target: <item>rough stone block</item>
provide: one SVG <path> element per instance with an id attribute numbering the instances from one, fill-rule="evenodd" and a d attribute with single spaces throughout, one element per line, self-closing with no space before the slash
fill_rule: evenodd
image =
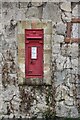
<path id="1" fill-rule="evenodd" d="M 57 43 L 64 43 L 64 36 L 60 35 L 53 35 L 52 38 L 54 44 Z"/>
<path id="2" fill-rule="evenodd" d="M 57 116 L 61 116 L 64 117 L 65 116 L 69 116 L 68 113 L 69 110 L 68 109 L 64 104 L 63 101 L 61 102 L 57 102 L 56 105 L 56 110 Z M 65 111 L 65 112 L 64 113 L 64 111 Z"/>
<path id="3" fill-rule="evenodd" d="M 66 29 L 66 25 L 61 22 L 56 25 L 56 30 L 57 34 L 61 35 L 65 35 Z"/>
<path id="4" fill-rule="evenodd" d="M 11 99 L 14 95 L 17 96 L 19 95 L 19 91 L 18 87 L 14 86 L 15 85 L 12 85 L 8 86 L 8 87 L 3 93 L 3 97 L 4 101 L 10 101 Z"/>
<path id="5" fill-rule="evenodd" d="M 46 6 L 43 8 L 43 14 L 42 18 L 45 19 L 49 19 L 55 22 L 60 22 L 61 20 L 61 11 L 58 4 L 56 4 L 52 2 L 47 2 Z"/>
<path id="6" fill-rule="evenodd" d="M 2 111 L 3 106 L 4 102 L 3 101 L 3 97 L 1 93 L 0 96 L 0 114 L 3 114 Z"/>
<path id="7" fill-rule="evenodd" d="M 26 21 L 22 21 L 21 23 L 22 25 L 22 29 L 26 29 Z"/>
<path id="8" fill-rule="evenodd" d="M 18 34 L 25 34 L 25 32 L 22 25 L 22 22 L 18 22 Z"/>
<path id="9" fill-rule="evenodd" d="M 50 70 L 48 71 L 44 71 L 44 81 L 43 82 L 47 84 L 51 84 L 51 71 Z"/>
<path id="10" fill-rule="evenodd" d="M 46 64 L 50 64 L 51 62 L 51 54 L 44 54 L 44 66 Z"/>
<path id="11" fill-rule="evenodd" d="M 23 19 L 23 22 L 26 18 L 26 15 L 24 13 L 26 12 L 25 9 L 22 8 L 20 9 L 17 8 L 15 12 L 16 12 L 16 13 L 15 17 L 17 21 L 22 21 Z"/>
<path id="12" fill-rule="evenodd" d="M 64 104 L 66 104 L 68 106 L 73 106 L 74 105 L 74 101 L 73 98 L 67 95 L 65 95 L 65 100 Z"/>
<path id="13" fill-rule="evenodd" d="M 26 18 L 38 18 L 40 13 L 39 14 L 39 9 L 36 7 L 31 7 L 26 13 Z"/>
<path id="14" fill-rule="evenodd" d="M 0 53 L 0 62 L 2 62 L 2 53 Z"/>
<path id="15" fill-rule="evenodd" d="M 20 78 L 22 82 L 24 77 L 25 79 L 25 65 L 26 64 L 22 63 L 17 64 L 19 65 L 19 71 L 18 69 L 19 73 L 18 71 L 19 80 Z"/>
<path id="16" fill-rule="evenodd" d="M 53 52 L 52 50 L 52 52 L 55 54 L 60 53 L 60 44 L 54 44 L 52 47 Z"/>
<path id="17" fill-rule="evenodd" d="M 24 33 L 25 33 L 25 29 L 28 28 L 28 29 L 31 28 L 31 21 L 27 21 L 29 20 L 25 21 L 27 20 L 19 22 L 18 23 L 19 27 L 21 24 L 22 29 L 24 29 Z M 20 24 L 20 25 L 19 26 L 19 24 Z M 19 28 L 18 29 L 19 31 Z"/>
<path id="18" fill-rule="evenodd" d="M 78 43 L 73 43 L 71 46 L 71 57 L 73 58 L 77 58 L 79 54 L 79 52 Z M 75 49 L 74 50 L 74 48 L 75 48 Z"/>
<path id="19" fill-rule="evenodd" d="M 25 45 L 25 35 L 23 34 L 18 34 L 17 36 L 18 44 L 23 44 Z M 20 45 L 18 45 L 18 46 L 19 46 Z"/>
<path id="20" fill-rule="evenodd" d="M 64 69 L 64 72 L 59 71 L 55 71 L 54 73 L 55 79 L 55 85 L 56 87 L 63 83 L 66 76 L 66 71 Z"/>
<path id="21" fill-rule="evenodd" d="M 25 45 L 23 43 L 19 43 L 18 48 L 19 49 L 24 49 Z"/>
<path id="22" fill-rule="evenodd" d="M 63 2 L 60 6 L 62 10 L 71 12 L 71 2 Z"/>
<path id="23" fill-rule="evenodd" d="M 44 44 L 44 50 L 51 50 L 51 44 Z"/>
<path id="24" fill-rule="evenodd" d="M 80 13 L 79 15 L 80 11 L 79 8 L 80 8 L 77 3 L 73 8 L 72 13 L 72 17 L 76 17 L 80 16 Z"/>
<path id="25" fill-rule="evenodd" d="M 2 43 L 2 48 L 3 50 L 7 50 L 9 47 L 9 43 L 5 40 L 3 40 Z"/>
<path id="26" fill-rule="evenodd" d="M 45 23 L 43 21 L 43 25 L 44 33 L 46 35 L 51 35 L 52 33 L 52 23 L 53 22 L 49 21 Z"/>
<path id="27" fill-rule="evenodd" d="M 20 2 L 18 6 L 16 7 L 20 9 L 25 8 L 23 9 L 27 8 L 28 2 L 21 1 L 23 2 Z"/>
<path id="28" fill-rule="evenodd" d="M 25 59 L 21 57 L 18 57 L 18 63 L 23 63 L 24 64 L 25 63 Z"/>
<path id="29" fill-rule="evenodd" d="M 32 5 L 38 7 L 42 5 L 44 3 L 42 2 L 32 2 Z"/>
<path id="30" fill-rule="evenodd" d="M 0 23 L 0 32 L 2 29 L 2 23 Z"/>
<path id="31" fill-rule="evenodd" d="M 64 57 L 60 55 L 58 55 L 56 61 L 57 66 L 57 70 L 63 70 L 65 64 L 64 64 L 66 60 L 66 57 Z"/>
<path id="32" fill-rule="evenodd" d="M 70 58 L 67 57 L 65 61 L 67 62 L 64 64 L 64 68 L 72 68 L 72 64 L 71 63 Z"/>
<path id="33" fill-rule="evenodd" d="M 73 68 L 78 67 L 78 61 L 79 63 L 78 58 L 74 59 L 71 60 L 72 66 Z"/>
<path id="34" fill-rule="evenodd" d="M 42 27 L 42 23 L 38 21 L 32 20 L 31 27 L 33 29 L 37 29 L 35 28 L 39 29 L 37 28 L 41 29 Z"/>
<path id="35" fill-rule="evenodd" d="M 25 49 L 19 49 L 18 47 L 18 57 L 21 58 L 25 58 Z M 21 47 L 22 47 L 22 46 L 21 45 Z"/>
<path id="36" fill-rule="evenodd" d="M 0 86 L 2 86 L 2 74 L 0 72 Z"/>
<path id="37" fill-rule="evenodd" d="M 73 74 L 77 75 L 79 71 L 77 67 L 76 67 L 72 69 L 72 74 Z"/>
<path id="38" fill-rule="evenodd" d="M 3 21 L 5 23 L 7 22 L 5 21 L 10 21 L 11 19 L 15 19 L 15 14 L 16 16 L 15 11 L 15 9 L 7 8 L 7 7 L 4 9 L 2 9 Z"/>
<path id="39" fill-rule="evenodd" d="M 32 21 L 28 20 L 26 22 L 26 28 L 30 28 L 29 29 L 31 28 L 31 22 Z"/>
<path id="40" fill-rule="evenodd" d="M 51 35 L 45 35 L 44 33 L 44 44 L 46 44 L 50 45 L 52 40 L 52 39 Z"/>
<path id="41" fill-rule="evenodd" d="M 70 56 L 71 54 L 71 44 L 66 45 L 68 44 L 63 44 L 61 48 L 61 55 L 64 56 Z"/>

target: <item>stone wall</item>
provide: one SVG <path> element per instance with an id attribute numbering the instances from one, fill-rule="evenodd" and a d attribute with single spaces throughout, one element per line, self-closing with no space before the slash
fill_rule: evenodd
<path id="1" fill-rule="evenodd" d="M 80 117 L 80 92 L 79 71 L 79 50 L 78 43 L 65 43 L 65 40 L 67 28 L 67 22 L 70 22 L 72 18 L 76 18 L 80 17 L 79 12 L 79 6 L 80 6 L 79 2 L 68 2 L 70 1 L 64 2 L 15 2 L 2 2 L 4 1 L 0 2 L 0 118 L 4 117 L 6 118 L 9 116 L 11 119 L 14 115 L 17 117 L 22 116 L 23 118 L 26 117 L 34 117 L 32 116 L 40 117 L 44 116 L 47 114 L 55 115 L 59 116 L 74 117 Z M 52 22 L 52 37 L 51 41 L 52 45 L 52 73 L 52 84 L 50 85 L 43 85 L 45 86 L 40 85 L 36 86 L 35 84 L 34 86 L 28 85 L 19 85 L 18 72 L 19 72 L 18 59 L 18 41 L 17 37 L 18 31 L 18 22 L 21 21 L 27 21 L 34 20 L 34 19 L 42 21 L 43 20 L 51 20 Z"/>

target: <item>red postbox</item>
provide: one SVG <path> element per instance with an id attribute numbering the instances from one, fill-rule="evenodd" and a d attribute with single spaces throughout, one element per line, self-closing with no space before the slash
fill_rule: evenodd
<path id="1" fill-rule="evenodd" d="M 26 29 L 25 32 L 25 74 L 26 78 L 42 78 L 43 76 L 43 29 Z"/>

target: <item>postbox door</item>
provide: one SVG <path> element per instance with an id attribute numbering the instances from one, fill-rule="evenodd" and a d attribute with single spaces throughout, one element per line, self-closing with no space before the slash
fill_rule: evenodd
<path id="1" fill-rule="evenodd" d="M 43 37 L 41 36 L 43 36 L 42 32 L 44 31 L 38 30 L 33 31 L 35 30 L 27 30 L 26 33 L 26 37 L 25 52 L 25 56 L 26 54 L 25 59 L 26 57 L 25 62 L 26 70 L 25 68 L 26 72 L 25 70 L 26 76 L 26 78 L 42 78 L 43 76 Z"/>
<path id="2" fill-rule="evenodd" d="M 27 62 L 26 67 L 26 77 L 41 77 L 43 73 L 43 68 L 42 70 L 43 66 L 43 50 L 42 52 L 43 48 L 42 44 L 38 43 L 33 43 L 35 42 L 31 43 L 28 43 L 26 46 L 26 64 Z"/>

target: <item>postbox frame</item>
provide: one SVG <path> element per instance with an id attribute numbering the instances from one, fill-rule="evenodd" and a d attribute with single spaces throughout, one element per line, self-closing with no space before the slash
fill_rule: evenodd
<path id="1" fill-rule="evenodd" d="M 19 64 L 18 73 L 19 85 L 32 85 L 30 86 L 35 85 L 51 85 L 52 77 L 52 21 L 50 20 L 41 20 L 43 21 L 35 20 L 29 20 L 31 19 L 24 21 L 18 21 L 18 32 L 17 36 L 18 42 L 18 66 Z M 44 38 L 43 45 L 43 78 L 27 78 L 26 80 L 25 73 L 25 29 L 43 29 L 44 33 L 43 38 Z"/>

